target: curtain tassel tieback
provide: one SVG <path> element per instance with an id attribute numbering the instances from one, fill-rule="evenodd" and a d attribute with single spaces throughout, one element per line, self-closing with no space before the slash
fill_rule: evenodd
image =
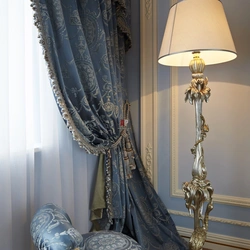
<path id="1" fill-rule="evenodd" d="M 128 120 L 129 114 L 129 110 L 130 104 L 126 101 L 124 105 L 123 113 L 124 117 L 123 118 L 120 122 L 120 128 L 121 130 L 119 138 L 114 142 L 108 150 L 106 150 L 106 155 L 107 155 L 105 164 L 106 166 L 106 179 L 105 183 L 106 189 L 106 210 L 108 217 L 108 224 L 111 225 L 113 224 L 113 219 L 112 221 L 113 216 L 112 197 L 112 181 L 111 170 L 112 162 L 111 149 L 114 149 L 118 147 L 118 145 L 121 145 L 123 149 L 123 158 L 126 169 L 126 175 L 127 179 L 133 178 L 132 177 L 132 172 L 136 167 L 133 147 L 129 137 L 128 129 L 129 119 Z"/>
<path id="2" fill-rule="evenodd" d="M 106 202 L 106 210 L 108 217 L 108 223 L 107 227 L 109 228 L 109 226 L 113 224 L 113 219 L 112 221 L 113 215 L 112 198 L 111 173 L 111 153 L 109 149 L 108 151 L 107 149 L 106 154 L 107 155 L 105 163 L 106 167 L 106 176 L 105 180 L 106 196 L 105 198 Z"/>
<path id="3" fill-rule="evenodd" d="M 126 165 L 127 173 L 127 179 L 132 178 L 132 169 L 133 171 L 136 167 L 134 159 L 134 152 L 131 141 L 130 140 L 128 132 L 127 133 L 129 123 L 129 119 L 130 105 L 128 101 L 125 101 L 123 109 L 123 114 L 124 116 L 122 121 L 121 119 L 121 127 L 123 127 L 125 129 L 121 132 L 125 131 L 126 135 L 127 136 L 124 136 L 123 148 L 124 154 L 124 161 Z"/>
<path id="4" fill-rule="evenodd" d="M 127 167 L 127 178 L 132 178 L 132 174 L 131 170 L 134 170 L 136 167 L 134 159 L 134 151 L 132 147 L 132 145 L 130 141 L 129 136 L 127 132 L 127 128 L 125 127 L 124 127 L 120 134 L 120 136 L 114 144 L 112 144 L 111 148 L 115 148 L 122 142 L 123 142 L 122 144 L 124 157 L 124 161 Z"/>

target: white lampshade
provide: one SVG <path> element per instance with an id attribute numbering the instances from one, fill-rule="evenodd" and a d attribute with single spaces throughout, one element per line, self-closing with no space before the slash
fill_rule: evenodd
<path id="1" fill-rule="evenodd" d="M 195 51 L 200 51 L 200 57 L 205 61 L 206 65 L 221 63 L 235 59 L 237 57 L 235 48 L 224 10 L 222 4 L 219 0 L 183 0 L 172 6 L 170 10 L 166 26 L 158 61 L 160 64 L 172 66 L 188 66 L 193 57 L 192 53 Z"/>

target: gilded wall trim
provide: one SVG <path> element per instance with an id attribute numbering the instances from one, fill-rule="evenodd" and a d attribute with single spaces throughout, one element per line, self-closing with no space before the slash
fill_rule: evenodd
<path id="1" fill-rule="evenodd" d="M 145 0 L 145 15 L 147 19 L 150 19 L 152 15 L 152 0 Z"/>
<path id="2" fill-rule="evenodd" d="M 146 170 L 148 178 L 152 181 L 150 182 L 153 182 L 153 176 L 152 171 L 153 167 L 152 162 L 153 164 L 153 149 L 151 144 L 149 142 L 146 148 Z"/>
<path id="3" fill-rule="evenodd" d="M 207 241 L 204 246 L 210 249 L 222 250 L 241 249 L 250 249 L 250 240 L 225 235 L 221 234 L 217 234 L 208 232 L 207 235 Z M 193 229 L 181 227 L 177 227 L 178 232 L 184 237 L 190 237 L 193 231 Z"/>
<path id="4" fill-rule="evenodd" d="M 140 0 L 140 36 L 141 40 L 140 47 L 141 56 L 140 61 L 141 66 L 140 70 L 141 82 L 140 95 L 141 117 L 140 116 L 141 124 L 141 139 L 140 144 L 142 160 L 146 169 L 147 173 L 151 180 L 156 190 L 157 190 L 158 169 L 157 168 L 157 130 L 158 126 L 157 109 L 157 78 L 158 56 L 157 36 L 158 38 L 157 29 L 158 31 L 157 22 L 157 8 L 158 0 Z"/>
<path id="5" fill-rule="evenodd" d="M 211 221 L 218 222 L 222 223 L 227 224 L 235 225 L 243 227 L 250 227 L 250 222 L 246 222 L 237 220 L 233 220 L 219 217 L 209 216 L 209 220 Z M 176 215 L 179 216 L 190 217 L 194 217 L 187 212 L 185 212 L 174 210 L 168 210 L 170 214 Z"/>

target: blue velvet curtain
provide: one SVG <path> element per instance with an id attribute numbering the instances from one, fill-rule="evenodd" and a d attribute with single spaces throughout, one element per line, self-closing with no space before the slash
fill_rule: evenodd
<path id="1" fill-rule="evenodd" d="M 126 91 L 124 87 L 124 57 L 127 50 L 131 47 L 130 26 L 130 0 L 32 0 L 32 6 L 35 12 L 35 23 L 40 32 L 40 40 L 43 47 L 51 79 L 51 86 L 61 114 L 72 134 L 74 140 L 89 153 L 100 155 L 100 161 L 97 182 L 96 202 L 93 211 L 94 229 L 110 229 L 126 233 L 133 237 L 146 249 L 187 249 L 186 245 L 177 232 L 174 224 L 164 205 L 159 198 L 148 179 L 133 142 L 133 134 L 129 117 L 129 105 L 126 101 Z"/>

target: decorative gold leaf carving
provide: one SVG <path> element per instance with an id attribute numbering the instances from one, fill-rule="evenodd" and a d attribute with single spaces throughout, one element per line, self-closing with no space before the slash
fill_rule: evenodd
<path id="1" fill-rule="evenodd" d="M 147 19 L 150 19 L 152 15 L 152 0 L 147 0 L 145 1 L 146 15 Z"/>

